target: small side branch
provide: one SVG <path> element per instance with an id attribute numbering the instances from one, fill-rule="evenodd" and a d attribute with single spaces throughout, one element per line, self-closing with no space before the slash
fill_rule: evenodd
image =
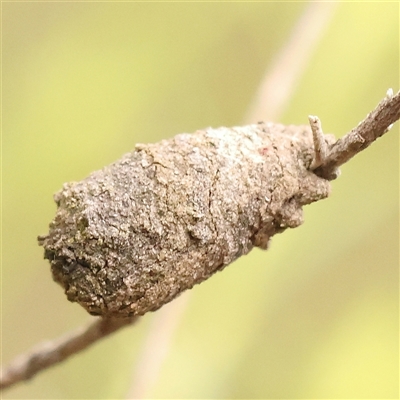
<path id="1" fill-rule="evenodd" d="M 74 354 L 79 352 L 88 347 L 92 344 L 123 327 L 131 324 L 139 318 L 137 317 L 122 319 L 98 319 L 85 327 L 82 327 L 56 340 L 38 345 L 31 353 L 22 355 L 16 358 L 6 369 L 1 371 L 0 380 L 0 389 L 5 389 L 21 381 L 27 380 L 31 378 L 39 372 L 57 363 L 61 362 Z"/>
<path id="2" fill-rule="evenodd" d="M 320 120 L 317 116 L 313 116 L 309 115 L 309 121 L 313 136 L 315 155 L 311 167 L 312 171 L 313 170 L 322 165 L 325 161 L 328 153 L 327 144 L 323 133 L 321 124 Z"/>
<path id="3" fill-rule="evenodd" d="M 400 91 L 394 96 L 393 91 L 389 89 L 386 96 L 371 113 L 345 136 L 338 140 L 328 149 L 328 153 L 321 165 L 315 168 L 314 172 L 321 177 L 332 180 L 338 176 L 336 172 L 338 167 L 346 162 L 358 153 L 367 147 L 390 129 L 392 124 L 400 118 Z"/>

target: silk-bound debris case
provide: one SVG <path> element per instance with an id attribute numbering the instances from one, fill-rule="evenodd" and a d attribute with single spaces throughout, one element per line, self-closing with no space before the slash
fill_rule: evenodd
<path id="1" fill-rule="evenodd" d="M 308 126 L 285 126 L 269 122 L 241 127 L 200 130 L 192 134 L 181 134 L 154 144 L 140 145 L 116 162 L 90 175 L 82 181 L 65 184 L 55 197 L 58 209 L 47 235 L 38 238 L 45 251 L 45 258 L 49 259 L 54 279 L 64 288 L 68 299 L 82 305 L 90 314 L 117 317 L 140 315 L 157 309 L 174 298 L 181 292 L 203 281 L 241 256 L 246 254 L 255 246 L 267 248 L 270 238 L 276 233 L 302 224 L 302 206 L 329 196 L 329 181 L 315 175 L 310 169 L 314 154 L 312 133 Z"/>

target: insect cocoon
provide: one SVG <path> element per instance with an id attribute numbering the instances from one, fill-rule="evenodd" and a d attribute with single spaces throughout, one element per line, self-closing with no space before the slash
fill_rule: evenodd
<path id="1" fill-rule="evenodd" d="M 153 311 L 170 301 L 181 292 L 206 279 L 256 246 L 266 249 L 272 235 L 302 224 L 302 206 L 329 196 L 329 181 L 315 175 L 310 169 L 314 154 L 312 133 L 308 126 L 287 126 L 269 123 L 260 123 L 251 126 L 200 130 L 193 134 L 182 134 L 155 144 L 140 145 L 116 162 L 93 173 L 80 182 L 67 183 L 55 196 L 58 209 L 47 236 L 39 236 L 39 243 L 45 248 L 45 258 L 50 260 L 53 277 L 64 289 L 69 300 L 80 303 L 90 314 L 112 317 L 127 317 Z"/>

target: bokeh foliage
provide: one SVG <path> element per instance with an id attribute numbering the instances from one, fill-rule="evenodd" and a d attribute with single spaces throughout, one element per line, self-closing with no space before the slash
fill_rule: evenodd
<path id="1" fill-rule="evenodd" d="M 279 2 L 257 3 L 151 3 L 135 2 L 11 3 L 3 3 L 2 94 L 2 360 L 3 364 L 40 341 L 53 338 L 85 322 L 89 318 L 79 306 L 68 302 L 59 287 L 52 282 L 48 265 L 35 241 L 38 234 L 45 233 L 56 209 L 51 196 L 66 181 L 79 180 L 133 148 L 135 143 L 153 141 L 205 127 L 239 125 L 266 69 L 284 43 L 307 4 Z M 344 167 L 329 199 L 305 208 L 306 225 L 274 238 L 267 253 L 256 250 L 190 292 L 189 305 L 178 327 L 155 385 L 147 395 L 153 398 L 399 398 L 399 219 L 399 124 L 391 132 Z M 342 136 L 382 99 L 387 88 L 399 89 L 399 3 L 340 3 L 329 27 L 296 89 L 281 122 L 305 124 L 309 113 L 320 116 L 325 130 Z M 4 398 L 45 399 L 77 398 L 98 399 L 124 398 L 129 388 L 132 371 L 154 315 L 146 315 L 138 326 L 126 330 L 4 394 Z"/>

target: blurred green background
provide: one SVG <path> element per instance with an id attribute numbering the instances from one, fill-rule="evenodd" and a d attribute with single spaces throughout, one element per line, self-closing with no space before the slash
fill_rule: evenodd
<path id="1" fill-rule="evenodd" d="M 16 3 L 2 3 L 2 80 L 3 90 L 2 129 L 2 365 L 42 340 L 55 338 L 91 319 L 82 308 L 67 301 L 60 287 L 52 282 L 49 266 L 36 242 L 37 235 L 45 233 L 56 209 L 51 196 L 67 181 L 79 180 L 131 150 L 137 142 L 152 142 L 198 128 L 240 125 L 261 80 L 308 4 L 300 2 L 234 3 L 132 3 L 126 2 Z M 143 396 L 151 398 L 271 398 L 291 399 L 354 398 L 399 398 L 399 124 L 391 132 L 342 168 L 342 175 L 334 184 L 331 198 L 305 208 L 305 225 L 275 237 L 268 252 L 256 250 L 190 292 L 190 298 L 166 351 L 166 359 Z M 288 104 L 280 122 L 306 124 L 308 113 L 320 116 L 325 131 L 342 135 L 358 123 L 383 97 L 388 87 L 399 90 L 399 3 L 340 3 Z M 102 399 L 125 398 L 132 383 L 132 374 L 156 313 L 145 315 L 137 326 L 126 329 L 67 361 L 4 393 L 3 399 Z"/>

